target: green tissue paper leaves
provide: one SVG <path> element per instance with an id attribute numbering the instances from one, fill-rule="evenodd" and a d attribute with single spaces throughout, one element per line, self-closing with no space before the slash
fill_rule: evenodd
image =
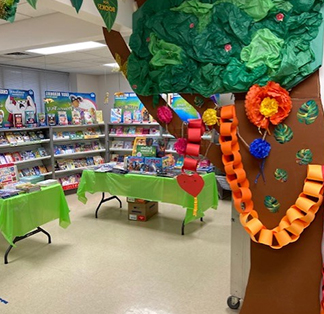
<path id="1" fill-rule="evenodd" d="M 275 171 L 274 175 L 276 180 L 280 182 L 286 182 L 288 179 L 288 175 L 287 171 L 286 171 L 282 169 L 277 168 Z"/>
<path id="2" fill-rule="evenodd" d="M 110 32 L 115 21 L 117 15 L 118 7 L 118 0 L 94 0 L 95 5 L 97 9 L 102 17 L 109 32 Z"/>
<path id="3" fill-rule="evenodd" d="M 301 149 L 301 150 L 297 152 L 296 157 L 296 163 L 300 165 L 307 165 L 311 163 L 312 161 L 313 155 L 310 149 Z"/>
<path id="4" fill-rule="evenodd" d="M 280 205 L 280 204 L 277 199 L 271 196 L 266 196 L 264 200 L 264 204 L 267 209 L 272 213 L 277 213 L 279 211 Z"/>

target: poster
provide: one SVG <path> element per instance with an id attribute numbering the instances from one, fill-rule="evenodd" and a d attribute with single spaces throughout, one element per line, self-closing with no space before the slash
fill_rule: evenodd
<path id="1" fill-rule="evenodd" d="M 193 106 L 192 106 L 184 99 L 178 94 L 174 93 L 175 94 L 169 94 L 169 103 L 172 108 L 182 121 L 186 122 L 190 119 L 199 119 L 200 115 Z"/>
<path id="2" fill-rule="evenodd" d="M 66 111 L 68 122 L 68 124 L 71 124 L 72 118 L 72 110 L 76 110 L 80 112 L 82 120 L 84 116 L 84 112 L 90 112 L 91 115 L 95 116 L 95 112 L 97 108 L 96 101 L 96 97 L 95 93 L 77 93 L 57 91 L 46 91 L 45 94 L 44 104 L 45 106 L 45 114 L 55 114 L 57 119 L 58 115 L 58 111 Z M 55 122 L 58 123 L 58 121 Z"/>
<path id="3" fill-rule="evenodd" d="M 34 112 L 36 117 L 36 105 L 34 99 L 34 92 L 31 90 L 6 89 L 5 89 L 0 89 L 0 128 L 4 127 L 7 128 L 13 126 L 13 118 L 14 114 L 22 114 L 22 121 L 25 125 L 25 112 L 27 111 Z"/>

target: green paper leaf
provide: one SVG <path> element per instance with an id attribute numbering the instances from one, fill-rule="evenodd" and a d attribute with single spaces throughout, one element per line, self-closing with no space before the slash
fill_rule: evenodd
<path id="1" fill-rule="evenodd" d="M 116 0 L 94 0 L 97 9 L 102 17 L 109 32 L 110 32 L 116 18 L 118 9 L 118 1 Z"/>
<path id="2" fill-rule="evenodd" d="M 280 124 L 278 125 L 277 125 L 274 131 L 274 136 L 277 142 L 278 142 L 281 144 L 283 144 L 289 142 L 293 137 L 293 132 L 290 127 L 284 124 Z"/>
<path id="3" fill-rule="evenodd" d="M 317 103 L 313 100 L 310 100 L 305 103 L 301 105 L 300 109 L 298 110 L 297 115 L 298 120 L 300 123 L 304 123 L 307 125 L 312 124 L 316 119 L 318 117 L 319 111 Z"/>
<path id="4" fill-rule="evenodd" d="M 300 165 L 307 165 L 312 162 L 313 155 L 310 149 L 301 149 L 301 150 L 297 152 L 296 157 L 296 163 Z"/>
<path id="5" fill-rule="evenodd" d="M 76 9 L 77 13 L 78 13 L 83 3 L 83 0 L 70 0 L 73 7 Z"/>
<path id="6" fill-rule="evenodd" d="M 37 1 L 39 0 L 27 0 L 28 3 L 35 9 L 36 9 Z"/>
<path id="7" fill-rule="evenodd" d="M 267 209 L 272 213 L 277 213 L 279 211 L 280 205 L 280 204 L 277 199 L 271 196 L 266 196 L 264 200 L 264 204 Z"/>
<path id="8" fill-rule="evenodd" d="M 274 175 L 276 180 L 278 180 L 280 182 L 286 182 L 288 180 L 288 176 L 287 171 L 283 170 L 284 169 L 277 168 L 275 171 Z"/>

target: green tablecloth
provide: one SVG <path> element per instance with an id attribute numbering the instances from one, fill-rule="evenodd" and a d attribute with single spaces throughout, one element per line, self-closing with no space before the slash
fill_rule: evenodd
<path id="1" fill-rule="evenodd" d="M 70 223 L 69 210 L 63 190 L 60 184 L 47 187 L 42 187 L 40 191 L 24 194 L 6 199 L 0 199 L 0 229 L 6 240 L 13 246 L 13 241 L 16 236 L 22 236 L 39 226 L 51 221 L 59 218 L 59 223 L 61 227 L 66 228 Z"/>
<path id="2" fill-rule="evenodd" d="M 78 199 L 85 204 L 88 201 L 85 195 L 87 191 L 92 194 L 96 192 L 108 192 L 112 195 L 121 196 L 125 196 L 180 205 L 187 209 L 185 220 L 185 224 L 196 219 L 204 216 L 204 211 L 210 208 L 217 209 L 218 197 L 215 174 L 213 173 L 206 174 L 202 176 L 205 182 L 205 186 L 198 196 L 198 213 L 197 217 L 193 217 L 193 212 L 194 198 L 179 187 L 176 179 L 172 178 L 159 177 L 146 175 L 130 174 L 125 175 L 110 173 L 101 173 L 90 170 L 84 170 L 82 174 L 81 180 L 77 191 Z"/>

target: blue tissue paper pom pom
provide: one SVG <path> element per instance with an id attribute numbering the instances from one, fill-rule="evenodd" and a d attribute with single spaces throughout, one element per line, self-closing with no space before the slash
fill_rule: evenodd
<path id="1" fill-rule="evenodd" d="M 262 139 L 255 139 L 250 145 L 250 153 L 255 157 L 259 159 L 263 159 L 267 157 L 269 154 L 271 149 L 271 145 L 266 141 Z"/>

